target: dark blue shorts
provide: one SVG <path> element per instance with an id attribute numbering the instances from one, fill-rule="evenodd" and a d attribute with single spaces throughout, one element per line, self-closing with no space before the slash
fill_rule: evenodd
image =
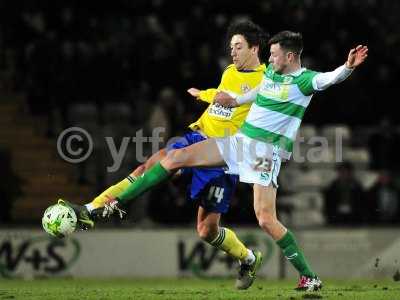
<path id="1" fill-rule="evenodd" d="M 182 169 L 183 175 L 191 176 L 191 182 L 188 188 L 191 200 L 199 200 L 202 207 L 209 212 L 226 213 L 229 208 L 231 198 L 239 178 L 237 175 L 226 174 L 223 168 L 219 167 L 215 168 L 186 168 Z M 205 140 L 203 136 L 197 132 L 189 132 L 175 142 L 167 147 L 167 151 L 183 148 L 188 146 Z"/>

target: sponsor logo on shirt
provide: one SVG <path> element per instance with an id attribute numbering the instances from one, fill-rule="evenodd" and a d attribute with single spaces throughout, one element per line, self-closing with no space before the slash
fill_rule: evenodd
<path id="1" fill-rule="evenodd" d="M 266 91 L 270 93 L 276 94 L 280 94 L 281 88 L 281 84 L 275 82 L 269 79 L 266 79 L 262 88 L 263 91 Z"/>
<path id="2" fill-rule="evenodd" d="M 251 89 L 252 88 L 248 85 L 250 84 L 244 83 L 242 85 L 241 83 L 240 89 L 243 94 L 244 94 L 250 91 Z"/>
<path id="3" fill-rule="evenodd" d="M 208 114 L 212 116 L 214 116 L 225 119 L 230 120 L 232 117 L 235 108 L 228 108 L 216 103 L 213 104 L 208 107 Z"/>
<path id="4" fill-rule="evenodd" d="M 275 100 L 280 101 L 288 101 L 288 97 L 290 85 L 286 84 L 283 84 L 275 82 L 270 79 L 265 79 L 261 89 L 259 93 L 265 97 L 272 98 Z M 285 77 L 288 78 L 292 78 L 290 77 Z"/>

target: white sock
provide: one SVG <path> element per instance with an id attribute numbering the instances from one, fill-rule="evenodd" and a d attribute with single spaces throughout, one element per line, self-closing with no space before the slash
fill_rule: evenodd
<path id="1" fill-rule="evenodd" d="M 254 264 L 255 258 L 256 260 L 255 256 L 251 250 L 247 249 L 248 253 L 246 257 L 242 260 L 241 259 L 241 263 L 249 265 L 251 265 L 253 262 Z"/>
<path id="2" fill-rule="evenodd" d="M 87 209 L 89 212 L 90 213 L 95 209 L 93 205 L 94 204 L 89 203 L 84 205 Z"/>

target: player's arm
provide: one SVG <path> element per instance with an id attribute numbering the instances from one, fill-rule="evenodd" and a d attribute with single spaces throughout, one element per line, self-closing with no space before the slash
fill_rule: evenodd
<path id="1" fill-rule="evenodd" d="M 205 90 L 200 90 L 196 88 L 191 88 L 186 91 L 189 93 L 189 94 L 197 99 L 208 103 L 212 103 L 214 98 L 218 91 L 218 89 L 213 88 Z"/>
<path id="2" fill-rule="evenodd" d="M 242 95 L 239 95 L 235 96 L 228 93 L 222 91 L 217 93 L 214 99 L 214 103 L 217 103 L 225 107 L 235 107 L 248 103 L 255 101 L 256 98 L 259 91 L 260 84 L 258 86 L 246 93 Z"/>
<path id="3" fill-rule="evenodd" d="M 230 77 L 231 72 L 229 71 L 233 65 L 229 65 L 222 74 L 220 83 L 217 88 L 212 88 L 204 90 L 200 90 L 196 88 L 191 88 L 187 90 L 188 93 L 197 99 L 208 103 L 213 103 L 215 97 L 219 91 L 223 91 L 230 90 L 226 87 L 230 85 L 228 83 L 230 79 L 231 81 L 231 75 Z"/>
<path id="4" fill-rule="evenodd" d="M 350 50 L 346 63 L 343 65 L 330 72 L 319 73 L 313 77 L 312 82 L 313 89 L 316 91 L 321 91 L 326 89 L 332 85 L 337 84 L 343 81 L 348 77 L 349 77 L 353 70 L 364 62 L 367 57 L 368 50 L 367 46 L 358 45 L 357 47 Z"/>

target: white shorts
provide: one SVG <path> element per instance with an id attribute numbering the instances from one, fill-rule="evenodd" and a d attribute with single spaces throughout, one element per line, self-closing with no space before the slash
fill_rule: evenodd
<path id="1" fill-rule="evenodd" d="M 219 151 L 226 163 L 229 169 L 226 173 L 239 175 L 240 181 L 248 183 L 254 183 L 266 186 L 272 183 L 276 189 L 278 186 L 277 179 L 280 169 L 281 163 L 281 159 L 278 153 L 278 149 L 276 146 L 250 138 L 240 133 L 235 134 L 235 135 L 224 138 L 217 138 L 216 141 Z"/>

